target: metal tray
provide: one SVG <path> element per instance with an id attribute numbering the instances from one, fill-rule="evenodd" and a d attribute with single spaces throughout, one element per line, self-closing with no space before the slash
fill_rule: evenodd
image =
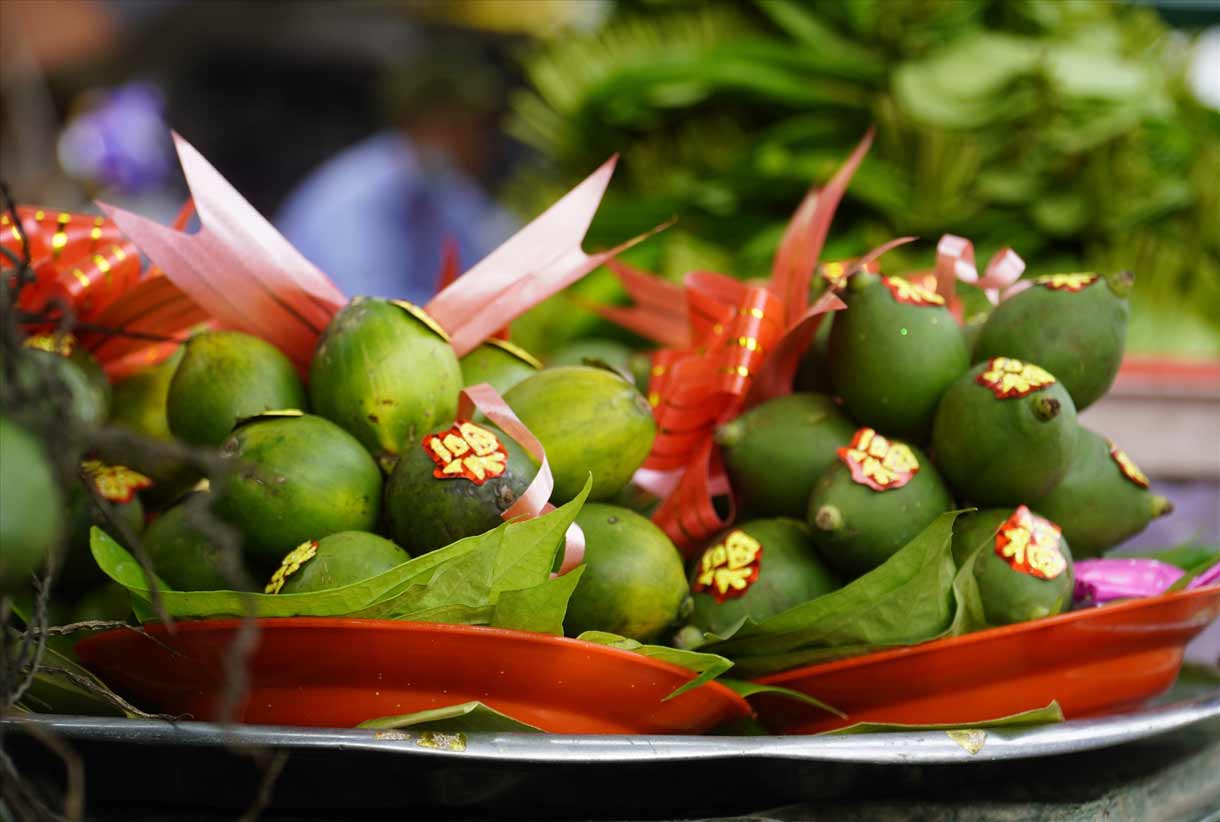
<path id="1" fill-rule="evenodd" d="M 1000 728 L 964 736 L 935 731 L 809 737 L 743 736 L 666 737 L 481 734 L 451 735 L 253 726 L 225 726 L 209 723 L 56 716 L 4 720 L 5 738 L 21 766 L 41 773 L 63 770 L 21 727 L 31 721 L 69 741 L 81 753 L 89 780 L 90 805 L 123 809 L 117 818 L 144 819 L 136 809 L 149 807 L 220 811 L 240 810 L 258 790 L 259 774 L 248 751 L 272 749 L 287 753 L 287 764 L 275 786 L 270 819 L 320 819 L 361 809 L 425 809 L 435 816 L 559 818 L 669 817 L 751 811 L 787 803 L 895 796 L 907 801 L 914 790 L 923 800 L 975 791 L 990 800 L 1015 784 L 1047 786 L 1070 777 L 1069 789 L 1079 792 L 1090 768 L 1107 780 L 1136 779 L 1138 762 L 1160 770 L 1175 757 L 1220 756 L 1220 690 L 1129 714 L 1022 729 Z M 1056 755 L 1072 762 L 1051 769 L 1037 759 Z M 1133 753 L 1142 743 L 1156 758 Z"/>

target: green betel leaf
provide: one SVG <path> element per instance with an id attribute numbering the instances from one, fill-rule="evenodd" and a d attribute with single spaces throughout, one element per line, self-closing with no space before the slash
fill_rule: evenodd
<path id="1" fill-rule="evenodd" d="M 338 616 L 349 615 L 414 584 L 423 584 L 443 565 L 483 547 L 487 541 L 499 541 L 498 531 L 464 540 L 409 561 L 369 579 L 346 586 L 325 591 L 297 594 L 258 594 L 230 591 L 174 591 L 165 586 L 158 589 L 167 613 L 176 618 L 205 618 L 251 614 L 257 617 L 318 616 Z M 91 536 L 91 546 L 94 557 L 102 571 L 128 590 L 132 595 L 137 617 L 143 620 L 151 618 L 149 586 L 136 560 L 102 530 L 94 527 Z"/>
<path id="2" fill-rule="evenodd" d="M 1183 576 L 1166 589 L 1166 593 L 1172 593 L 1183 590 L 1198 577 L 1209 570 L 1220 562 L 1220 558 L 1214 556 L 1200 562 L 1196 565 L 1187 569 Z"/>
<path id="3" fill-rule="evenodd" d="M 557 553 L 564 545 L 564 535 L 579 513 L 592 488 L 592 476 L 589 475 L 583 488 L 572 500 L 546 515 L 528 520 L 510 523 L 507 527 L 502 548 L 498 555 L 491 587 L 492 594 L 534 586 L 548 579 Z"/>
<path id="4" fill-rule="evenodd" d="M 22 697 L 21 704 L 32 712 L 101 716 L 124 716 L 131 718 L 151 716 L 122 699 L 94 674 L 79 663 L 71 653 L 63 653 L 48 643 L 39 667 L 29 688 Z"/>
<path id="5" fill-rule="evenodd" d="M 638 641 L 611 633 L 598 631 L 586 631 L 579 635 L 577 639 L 629 651 L 694 671 L 698 676 L 666 696 L 662 701 L 667 701 L 715 679 L 734 666 L 732 661 L 719 655 L 680 649 L 664 646 L 642 644 Z"/>
<path id="6" fill-rule="evenodd" d="M 915 644 L 942 635 L 951 625 L 955 616 L 953 590 L 956 572 L 951 549 L 952 527 L 959 512 L 947 512 L 879 567 L 834 592 L 797 606 L 760 623 L 747 623 L 730 638 L 703 646 L 703 650 L 730 657 L 748 675 L 781 670 L 827 658 L 852 655 L 882 647 Z"/>
<path id="7" fill-rule="evenodd" d="M 565 531 L 574 520 L 591 486 L 588 482 L 583 492 L 570 502 L 536 519 L 511 523 L 410 560 L 375 577 L 340 588 L 301 594 L 253 594 L 229 591 L 185 592 L 159 588 L 167 612 L 175 618 L 202 618 L 251 614 L 257 617 L 316 616 L 351 616 L 469 624 L 488 624 L 494 619 L 496 602 L 503 592 L 535 588 L 546 583 Z M 150 588 L 136 559 L 102 531 L 94 528 L 91 541 L 94 558 L 104 572 L 130 592 L 138 619 L 153 619 Z M 566 609 L 565 585 L 575 585 L 575 580 L 548 588 L 545 596 L 535 592 L 536 604 L 547 603 L 547 615 L 539 622 L 552 627 L 559 598 Z"/>
<path id="8" fill-rule="evenodd" d="M 543 733 L 540 728 L 515 719 L 478 701 L 473 701 L 450 706 L 407 714 L 370 719 L 360 723 L 357 727 L 382 731 L 409 728 L 414 731 L 441 731 L 454 733 L 503 732 L 532 733 Z"/>
<path id="9" fill-rule="evenodd" d="M 575 519 L 591 487 L 591 482 L 587 481 L 584 489 L 571 501 L 549 513 L 531 520 L 509 523 L 483 535 L 480 547 L 443 565 L 428 580 L 398 590 L 393 596 L 380 598 L 376 603 L 350 615 L 359 617 L 423 621 L 419 615 L 449 604 L 460 604 L 479 609 L 491 609 L 506 592 L 536 588 L 548 582 L 556 554 L 562 545 L 564 533 Z M 539 604 L 544 600 L 554 607 L 565 589 L 561 585 L 549 587 L 547 595 L 538 599 Z M 546 625 L 554 625 L 554 620 L 549 616 L 539 621 Z M 571 589 L 561 601 L 565 610 Z M 487 610 L 489 619 L 493 618 L 493 610 Z"/>
<path id="10" fill-rule="evenodd" d="M 489 625 L 495 612 L 494 606 L 487 605 L 477 606 L 458 603 L 449 604 L 433 606 L 413 612 L 408 616 L 400 618 L 404 621 L 438 623 L 456 625 Z"/>
<path id="11" fill-rule="evenodd" d="M 130 591 L 138 590 L 146 593 L 150 587 L 144 572 L 139 563 L 130 553 L 95 525 L 90 532 L 91 550 L 95 560 L 101 569 L 113 580 Z M 158 590 L 162 592 L 170 589 L 159 577 L 156 581 Z"/>
<path id="12" fill-rule="evenodd" d="M 844 718 L 847 714 L 805 693 L 784 687 L 728 678 L 721 678 L 720 682 L 743 697 L 747 699 L 758 694 L 771 694 L 795 700 Z"/>
<path id="13" fill-rule="evenodd" d="M 932 724 L 871 723 L 867 722 L 858 723 L 836 730 L 826 732 L 822 735 L 833 735 L 930 730 L 968 730 L 1007 727 L 1018 727 L 1057 723 L 1064 721 L 1064 715 L 1056 700 L 1043 707 L 1007 716 L 960 723 Z"/>
<path id="14" fill-rule="evenodd" d="M 496 627 L 562 636 L 564 619 L 570 599 L 585 569 L 583 564 L 564 575 L 543 582 L 529 588 L 505 591 L 499 596 L 490 625 Z"/>
<path id="15" fill-rule="evenodd" d="M 503 542 L 505 525 L 484 535 L 479 548 L 454 559 L 439 567 L 429 578 L 413 584 L 391 596 L 381 598 L 374 604 L 350 615 L 363 618 L 414 620 L 416 614 L 430 611 L 446 605 L 461 604 L 472 607 L 489 603 L 491 585 L 496 556 Z"/>
<path id="16" fill-rule="evenodd" d="M 958 636 L 988 627 L 981 597 L 974 572 L 975 563 L 983 550 L 989 549 L 993 543 L 990 536 L 974 549 L 958 571 L 953 582 L 955 609 L 954 619 L 945 635 Z"/>

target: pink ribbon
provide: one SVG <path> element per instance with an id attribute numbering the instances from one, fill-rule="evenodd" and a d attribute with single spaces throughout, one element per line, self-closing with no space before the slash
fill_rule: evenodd
<path id="1" fill-rule="evenodd" d="M 1017 282 L 1025 268 L 1025 262 L 1009 247 L 1005 247 L 992 256 L 982 276 L 979 275 L 975 260 L 973 243 L 958 235 L 944 234 L 937 245 L 936 276 L 936 291 L 944 298 L 949 309 L 960 322 L 962 314 L 961 302 L 956 293 L 956 283 L 959 281 L 975 285 L 983 290 L 987 298 L 993 305 L 1023 289 Z"/>
<path id="2" fill-rule="evenodd" d="M 548 209 L 430 300 L 423 309 L 447 331 L 458 357 L 463 356 L 494 335 L 508 323 L 529 309 L 575 282 L 624 251 L 667 227 L 667 223 L 605 251 L 589 255 L 580 247 L 617 163 L 616 154 Z"/>
<path id="3" fill-rule="evenodd" d="M 1218 562 L 1197 576 L 1187 584 L 1186 590 L 1192 590 L 1205 587 L 1210 587 L 1214 585 L 1220 585 L 1220 562 Z"/>
<path id="4" fill-rule="evenodd" d="M 475 408 L 530 454 L 540 464 L 537 473 L 520 497 L 500 515 L 506 521 L 531 519 L 556 509 L 548 501 L 553 489 L 553 475 L 542 444 L 522 422 L 494 388 L 486 382 L 464 388 L 460 393 L 457 415 L 458 419 L 470 419 Z M 565 574 L 582 562 L 585 550 L 585 536 L 577 523 L 571 523 L 565 535 L 565 551 L 559 574 Z"/>
<path id="5" fill-rule="evenodd" d="M 98 206 L 180 290 L 223 326 L 260 336 L 277 347 L 305 374 L 318 337 L 347 299 L 335 285 L 297 250 L 233 188 L 197 150 L 175 133 L 173 139 L 201 223 L 199 231 L 190 235 L 99 201 Z"/>

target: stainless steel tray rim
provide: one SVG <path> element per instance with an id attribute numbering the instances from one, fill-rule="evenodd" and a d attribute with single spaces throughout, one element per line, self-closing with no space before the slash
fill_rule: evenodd
<path id="1" fill-rule="evenodd" d="M 391 737 L 366 729 L 336 729 L 213 724 L 201 722 L 39 715 L 4 719 L 5 730 L 17 730 L 22 722 L 35 722 L 69 739 L 197 746 L 268 746 L 289 749 L 349 750 L 405 756 L 577 765 L 677 762 L 745 758 L 888 765 L 905 764 L 945 764 L 1020 759 L 1095 750 L 1172 731 L 1204 720 L 1220 717 L 1220 689 L 1197 698 L 1129 714 L 1025 728 L 1007 727 L 986 729 L 982 747 L 973 754 L 942 730 L 815 736 L 592 736 L 498 733 L 465 733 L 463 751 L 422 745 L 419 732 L 409 728 Z"/>

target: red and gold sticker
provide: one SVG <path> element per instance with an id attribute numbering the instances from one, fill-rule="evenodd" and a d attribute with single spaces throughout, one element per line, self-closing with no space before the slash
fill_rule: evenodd
<path id="1" fill-rule="evenodd" d="M 87 460 L 82 463 L 82 471 L 94 485 L 102 497 L 113 503 L 129 503 L 137 492 L 153 486 L 153 481 L 147 476 L 121 465 L 107 465 L 97 460 Z"/>
<path id="2" fill-rule="evenodd" d="M 695 592 L 710 591 L 717 603 L 723 603 L 728 599 L 742 596 L 759 577 L 763 545 L 741 529 L 730 531 L 724 540 L 709 547 L 700 558 L 692 587 Z"/>
<path id="3" fill-rule="evenodd" d="M 895 300 L 902 303 L 919 306 L 945 306 L 944 298 L 925 285 L 896 276 L 882 277 L 882 281 L 889 290 Z"/>
<path id="4" fill-rule="evenodd" d="M 268 594 L 276 594 L 280 592 L 288 577 L 297 572 L 305 563 L 313 558 L 317 553 L 319 545 L 317 541 L 309 541 L 302 544 L 285 556 L 280 566 L 274 573 L 264 590 Z"/>
<path id="5" fill-rule="evenodd" d="M 1140 487 L 1147 489 L 1150 485 L 1149 479 L 1127 454 L 1112 441 L 1107 439 L 1110 450 L 1110 454 L 1118 466 L 1122 474 L 1130 481 Z"/>
<path id="6" fill-rule="evenodd" d="M 1078 292 L 1091 285 L 1099 279 L 1098 275 L 1094 273 L 1069 273 L 1067 274 L 1057 274 L 1038 277 L 1034 280 L 1035 284 L 1054 290 Z"/>
<path id="7" fill-rule="evenodd" d="M 849 446 L 838 448 L 838 457 L 849 468 L 853 481 L 877 491 L 884 491 L 902 487 L 908 483 L 920 469 L 919 461 L 910 447 L 904 443 L 891 441 L 880 435 L 873 429 L 865 427 L 856 432 Z"/>
<path id="8" fill-rule="evenodd" d="M 842 261 L 831 261 L 820 266 L 819 273 L 821 277 L 828 287 L 833 291 L 839 291 L 845 286 L 848 279 L 847 274 L 849 269 L 847 263 Z"/>
<path id="9" fill-rule="evenodd" d="M 73 334 L 54 333 L 32 335 L 23 341 L 23 347 L 45 351 L 67 357 L 72 354 L 76 344 L 76 339 Z"/>
<path id="10" fill-rule="evenodd" d="M 431 434 L 424 438 L 422 446 L 436 465 L 433 476 L 440 479 L 464 478 L 478 485 L 505 472 L 507 465 L 507 450 L 491 431 L 468 421 L 457 421 L 449 430 L 436 434 Z"/>
<path id="11" fill-rule="evenodd" d="M 1031 512 L 1026 506 L 1021 504 L 1001 526 L 995 538 L 995 553 L 1016 571 L 1046 580 L 1055 579 L 1067 569 L 1067 562 L 1061 550 L 1062 541 L 1060 528 L 1048 520 Z"/>
<path id="12" fill-rule="evenodd" d="M 1056 383 L 1055 377 L 1047 371 L 1036 365 L 1012 358 L 1004 357 L 994 357 L 989 361 L 987 366 L 976 378 L 977 383 L 988 388 L 1000 399 L 1019 398 Z"/>
<path id="13" fill-rule="evenodd" d="M 818 271 L 821 278 L 831 291 L 840 292 L 849 280 L 849 274 L 853 269 L 875 274 L 880 273 L 880 264 L 878 260 L 872 260 L 860 268 L 854 260 L 843 260 L 839 261 L 830 261 L 820 265 Z"/>

